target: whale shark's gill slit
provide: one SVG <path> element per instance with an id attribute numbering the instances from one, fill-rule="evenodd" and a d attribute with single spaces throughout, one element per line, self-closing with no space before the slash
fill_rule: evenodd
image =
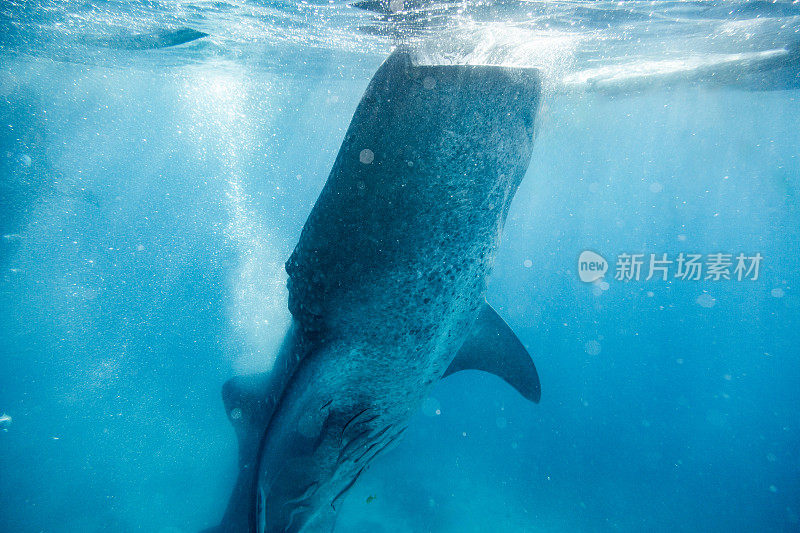
<path id="1" fill-rule="evenodd" d="M 332 404 L 333 400 L 332 399 L 330 400 L 320 407 L 320 411 L 321 411 L 328 407 Z"/>
<path id="2" fill-rule="evenodd" d="M 370 435 L 370 439 L 374 441 L 371 445 L 367 447 L 360 455 L 353 460 L 354 463 L 358 463 L 374 449 L 385 442 L 383 438 L 389 429 L 393 427 L 391 424 L 386 426 L 375 434 Z"/>
<path id="3" fill-rule="evenodd" d="M 337 459 L 337 464 L 341 464 L 343 462 L 356 452 L 351 453 L 352 448 L 356 448 L 361 445 L 368 441 L 368 438 L 370 431 L 367 429 L 358 434 L 349 441 L 341 450 Z"/>
<path id="4" fill-rule="evenodd" d="M 284 508 L 287 505 L 292 505 L 306 500 L 311 497 L 314 493 L 319 484 L 318 482 L 313 482 L 307 486 L 301 494 L 301 495 L 295 498 L 287 500 L 283 505 Z"/>
<path id="5" fill-rule="evenodd" d="M 360 456 L 354 459 L 354 463 L 358 463 L 371 451 L 377 446 L 378 446 L 379 442 L 375 442 L 368 447 L 366 449 Z"/>
<path id="6" fill-rule="evenodd" d="M 379 449 L 372 455 L 372 459 L 381 453 L 388 449 L 391 445 L 397 441 L 401 435 L 408 429 L 404 427 L 395 434 L 389 438 L 387 442 Z"/>
<path id="7" fill-rule="evenodd" d="M 356 482 L 365 469 L 366 465 L 359 470 L 351 481 L 335 496 L 331 502 L 331 506 L 334 511 L 336 511 L 336 502 L 346 494 L 352 487 Z"/>
<path id="8" fill-rule="evenodd" d="M 368 408 L 364 408 L 363 410 L 358 413 L 348 420 L 348 422 L 344 425 L 340 436 L 339 443 L 340 447 L 343 442 L 345 433 L 349 427 L 355 420 L 368 411 Z"/>
<path id="9" fill-rule="evenodd" d="M 382 437 L 389 429 L 393 427 L 393 425 L 389 424 L 372 436 L 372 438 L 376 440 L 376 441 Z"/>
<path id="10" fill-rule="evenodd" d="M 335 504 L 355 483 L 364 470 L 368 467 L 369 462 L 368 460 L 359 470 L 351 482 L 331 501 L 331 506 L 335 512 L 336 510 Z M 369 458 L 370 461 L 372 459 L 390 447 L 393 443 L 397 441 L 407 428 L 403 428 L 391 437 L 376 451 Z M 368 455 L 371 450 L 375 449 L 378 444 L 378 441 L 367 448 L 358 458 L 353 461 L 357 463 L 363 458 Z"/>
<path id="11" fill-rule="evenodd" d="M 367 425 L 379 418 L 379 415 L 374 415 L 362 421 L 361 424 Z"/>

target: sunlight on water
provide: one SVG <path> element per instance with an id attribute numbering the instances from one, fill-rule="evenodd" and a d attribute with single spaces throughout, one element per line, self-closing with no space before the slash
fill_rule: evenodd
<path id="1" fill-rule="evenodd" d="M 449 64 L 474 65 L 496 65 L 512 67 L 537 68 L 543 71 L 545 80 L 558 80 L 570 69 L 575 48 L 579 45 L 581 38 L 576 34 L 553 30 L 544 31 L 497 22 L 481 23 L 469 20 L 462 20 L 441 35 L 423 40 L 414 48 L 417 63 L 426 65 Z"/>
<path id="2" fill-rule="evenodd" d="M 788 51 L 783 49 L 756 52 L 729 54 L 716 54 L 696 55 L 678 59 L 631 61 L 595 68 L 586 69 L 569 75 L 562 81 L 565 88 L 596 89 L 625 88 L 630 89 L 654 86 L 668 82 L 676 84 L 682 80 L 693 81 L 705 76 L 714 76 L 723 79 L 727 73 L 729 78 L 735 76 L 737 71 L 745 71 L 749 66 L 783 58 L 788 56 Z"/>
<path id="3" fill-rule="evenodd" d="M 246 189 L 245 171 L 241 166 L 242 162 L 252 157 L 254 132 L 250 117 L 246 116 L 242 109 L 243 102 L 249 97 L 251 89 L 247 84 L 248 79 L 234 64 L 194 66 L 188 69 L 183 96 L 192 115 L 194 133 L 201 141 L 198 146 L 204 154 L 219 161 L 219 173 L 209 179 L 223 180 L 228 184 L 224 201 L 229 218 L 225 233 L 233 245 L 238 258 L 237 265 L 228 281 L 231 294 L 231 302 L 228 310 L 235 334 L 242 346 L 234 365 L 237 372 L 254 372 L 271 368 L 285 329 L 289 322 L 289 314 L 286 308 L 286 276 L 282 258 L 271 241 L 271 235 L 262 218 L 253 210 L 252 201 Z M 269 88 L 260 87 L 260 91 L 268 92 Z"/>

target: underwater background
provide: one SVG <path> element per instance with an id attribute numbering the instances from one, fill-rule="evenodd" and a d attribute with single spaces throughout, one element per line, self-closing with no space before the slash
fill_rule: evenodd
<path id="1" fill-rule="evenodd" d="M 353 112 L 373 72 L 396 44 L 415 48 L 421 61 L 511 64 L 541 68 L 546 89 L 530 168 L 512 205 L 487 297 L 531 352 L 541 377 L 542 401 L 533 406 L 493 375 L 465 371 L 442 381 L 414 419 L 399 446 L 376 461 L 349 493 L 336 525 L 342 532 L 800 531 L 800 278 L 800 110 L 799 5 L 788 2 L 515 2 L 489 3 L 45 2 L 4 1 L 0 11 L 0 416 L 0 532 L 143 531 L 161 533 L 194 532 L 219 522 L 236 475 L 236 442 L 220 398 L 221 384 L 232 375 L 268 369 L 289 319 L 283 266 L 327 177 Z M 676 257 L 681 253 L 762 255 L 758 279 L 614 279 L 615 260 L 621 253 Z M 608 259 L 611 269 L 600 283 L 580 282 L 578 256 L 589 249 Z"/>

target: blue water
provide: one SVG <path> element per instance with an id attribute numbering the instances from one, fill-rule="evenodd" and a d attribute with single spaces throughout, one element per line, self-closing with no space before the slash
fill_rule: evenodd
<path id="1" fill-rule="evenodd" d="M 347 496 L 336 532 L 800 531 L 800 299 L 800 202 L 800 111 L 796 64 L 784 60 L 777 69 L 753 63 L 753 56 L 790 51 L 800 27 L 796 4 L 686 2 L 638 3 L 415 4 L 414 16 L 355 9 L 347 4 L 125 3 L 71 4 L 6 2 L 0 18 L 0 411 L 0 490 L 0 532 L 192 532 L 219 522 L 236 474 L 236 441 L 220 400 L 220 387 L 231 375 L 267 369 L 288 321 L 283 266 L 334 160 L 350 118 L 374 70 L 398 41 L 413 43 L 431 62 L 454 57 L 540 67 L 548 79 L 531 165 L 512 206 L 487 297 L 532 353 L 542 382 L 542 402 L 532 406 L 496 377 L 472 371 L 441 381 L 396 448 L 378 459 Z M 618 254 L 759 253 L 764 257 L 758 280 L 615 280 L 610 271 L 603 286 L 579 281 L 577 256 L 589 248 L 613 263 Z M 174 47 L 130 50 L 131 37 L 177 27 L 194 27 L 210 36 Z M 716 65 L 697 72 L 698 59 Z M 631 64 L 645 74 L 632 81 Z"/>

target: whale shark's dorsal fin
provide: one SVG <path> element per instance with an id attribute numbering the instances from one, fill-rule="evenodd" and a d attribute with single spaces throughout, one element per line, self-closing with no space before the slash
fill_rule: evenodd
<path id="1" fill-rule="evenodd" d="M 483 307 L 466 340 L 443 376 L 446 377 L 458 371 L 473 369 L 491 373 L 501 378 L 513 387 L 525 398 L 535 403 L 539 403 L 541 390 L 538 374 L 530 355 L 510 328 L 491 306 L 487 303 Z"/>

